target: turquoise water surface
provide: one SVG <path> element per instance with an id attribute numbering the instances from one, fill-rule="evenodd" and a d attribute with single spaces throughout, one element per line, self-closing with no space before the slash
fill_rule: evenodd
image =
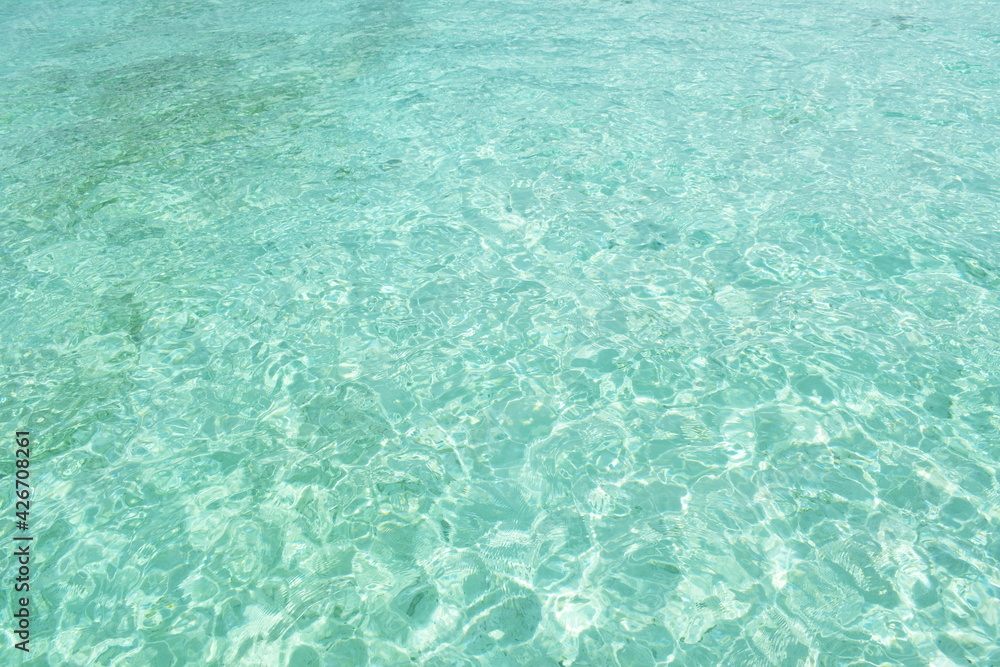
<path id="1" fill-rule="evenodd" d="M 698 665 L 1000 665 L 1000 4 L 970 0 L 689 0 L 454 0 L 230 0 L 0 0 L 0 422 L 32 433 L 32 653 L 16 652 L 10 611 L 3 613 L 4 664 L 64 665 L 609 666 Z M 13 610 L 13 449 L 4 447 L 4 609 Z"/>

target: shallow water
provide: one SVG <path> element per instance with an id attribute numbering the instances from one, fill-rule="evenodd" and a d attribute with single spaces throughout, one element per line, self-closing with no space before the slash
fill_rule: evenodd
<path id="1" fill-rule="evenodd" d="M 7 430 L 32 429 L 37 562 L 31 664 L 174 665 L 935 665 L 1000 663 L 1000 226 L 1000 4 L 970 1 L 654 2 L 648 0 L 393 2 L 3 1 L 0 5 L 0 393 Z"/>

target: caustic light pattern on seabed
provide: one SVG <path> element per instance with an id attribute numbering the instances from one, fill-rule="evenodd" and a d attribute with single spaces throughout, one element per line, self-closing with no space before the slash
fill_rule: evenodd
<path id="1" fill-rule="evenodd" d="M 655 2 L 651 0 L 195 2 L 68 0 L 54 4 L 5 2 L 0 21 L 0 330 L 4 421 L 33 432 L 37 562 L 32 654 L 25 664 L 409 665 L 951 665 L 1000 663 L 1000 481 L 1000 230 L 1000 66 L 1000 5 L 962 0 Z"/>

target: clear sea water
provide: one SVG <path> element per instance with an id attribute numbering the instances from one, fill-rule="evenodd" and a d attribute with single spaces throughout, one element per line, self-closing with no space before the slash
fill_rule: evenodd
<path id="1" fill-rule="evenodd" d="M 33 650 L 24 665 L 642 666 L 665 665 L 998 665 L 1000 654 L 1000 4 L 969 0 L 413 1 L 0 0 L 0 405 L 8 433 L 30 427 L 33 439 Z M 6 490 L 2 550 L 10 552 L 14 501 Z M 21 661 L 5 610 L 3 660 Z M 2 601 L 13 608 L 9 553 Z"/>

